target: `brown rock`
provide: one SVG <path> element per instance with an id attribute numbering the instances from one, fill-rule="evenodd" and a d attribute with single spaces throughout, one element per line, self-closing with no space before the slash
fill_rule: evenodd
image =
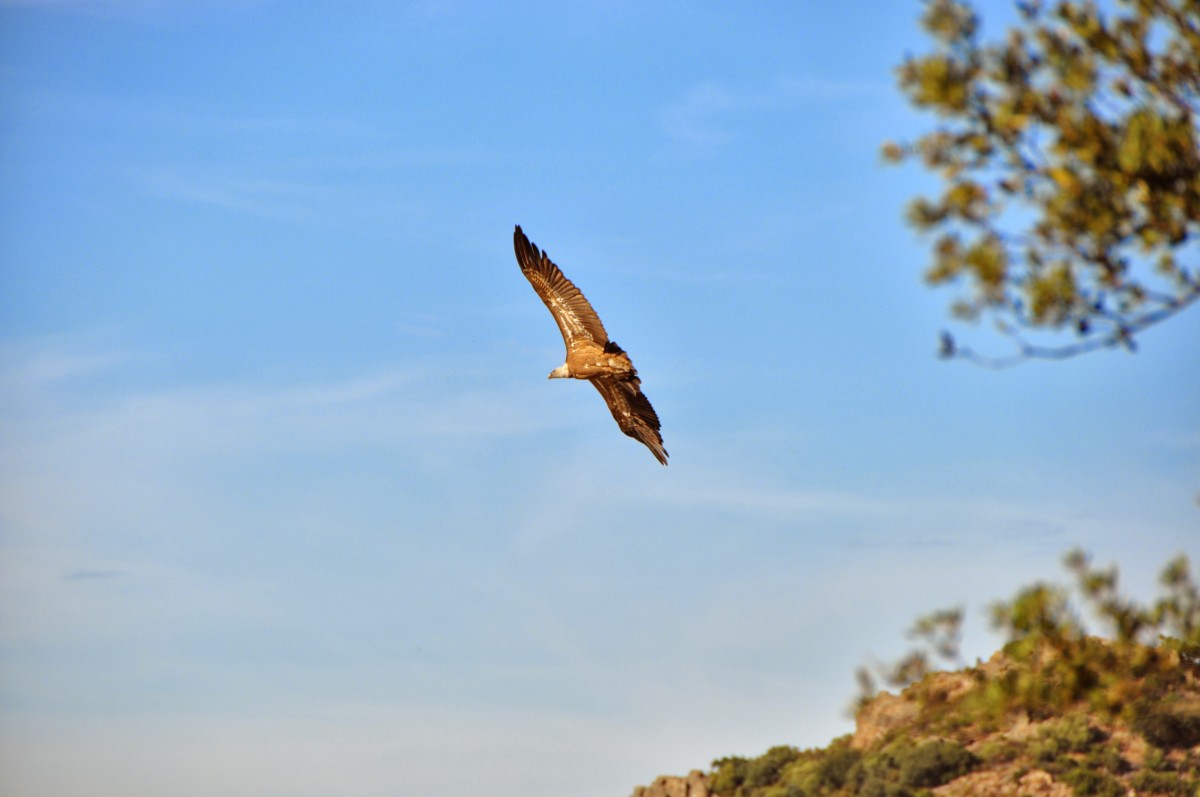
<path id="1" fill-rule="evenodd" d="M 916 718 L 919 708 L 914 702 L 903 697 L 884 692 L 877 695 L 860 710 L 856 718 L 856 730 L 851 742 L 851 747 L 860 750 L 870 747 L 887 735 L 892 730 L 910 723 Z"/>
<path id="2" fill-rule="evenodd" d="M 661 776 L 657 778 L 648 786 L 639 786 L 634 789 L 632 797 L 711 797 L 709 789 L 707 776 L 699 770 L 694 770 L 685 777 L 677 776 Z"/>
<path id="3" fill-rule="evenodd" d="M 950 783 L 932 790 L 936 797 L 978 797 L 983 794 L 992 797 L 1073 797 L 1074 791 L 1070 786 L 1054 780 L 1052 776 L 1043 770 L 1035 769 L 1022 773 L 1015 765 L 1000 768 L 976 771 L 956 779 Z"/>

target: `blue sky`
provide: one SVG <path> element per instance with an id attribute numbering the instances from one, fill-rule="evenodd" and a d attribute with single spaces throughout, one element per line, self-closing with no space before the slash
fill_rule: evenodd
<path id="1" fill-rule="evenodd" d="M 1116 352 L 995 373 L 934 358 L 950 296 L 921 284 L 927 246 L 902 224 L 903 202 L 932 183 L 915 169 L 882 166 L 878 145 L 928 128 L 895 91 L 892 70 L 905 53 L 923 50 L 915 3 L 780 4 L 388 2 L 7 1 L 0 6 L 0 783 L 9 795 L 162 795 L 627 794 L 635 784 L 776 744 L 821 745 L 847 730 L 856 666 L 903 651 L 908 623 L 928 610 L 962 603 L 975 612 L 1036 578 L 1059 578 L 1061 554 L 1076 544 L 1121 567 L 1130 590 L 1148 599 L 1159 567 L 1180 550 L 1199 555 L 1200 310 L 1147 333 L 1137 356 Z M 618 432 L 592 388 L 544 378 L 563 358 L 557 330 L 515 265 L 510 234 L 518 222 L 584 291 L 635 362 L 662 421 L 670 468 Z M 966 652 L 985 657 L 996 643 L 975 620 Z M 1011 15 L 1000 2 L 984 4 L 990 30 Z"/>

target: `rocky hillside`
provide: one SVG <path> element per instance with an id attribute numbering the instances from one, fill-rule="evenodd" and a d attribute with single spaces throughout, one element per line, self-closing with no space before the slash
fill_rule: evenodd
<path id="1" fill-rule="evenodd" d="M 1113 643 L 1086 636 L 1063 648 L 1043 643 L 1033 648 L 1006 649 L 985 663 L 956 672 L 931 673 L 898 694 L 882 693 L 865 703 L 857 713 L 856 732 L 819 749 L 801 751 L 789 746 L 775 747 L 756 758 L 729 757 L 684 777 L 660 777 L 652 785 L 635 789 L 632 797 L 964 797 L 972 796 L 1043 797 L 1158 795 L 1165 797 L 1200 797 L 1200 667 L 1193 658 L 1169 647 Z"/>
<path id="2" fill-rule="evenodd" d="M 1164 593 L 1151 605 L 1141 605 L 1119 594 L 1116 568 L 1096 568 L 1084 551 L 1072 550 L 1064 558 L 1080 600 L 1109 629 L 1109 639 L 1088 634 L 1068 589 L 1039 582 L 990 607 L 993 627 L 1006 633 L 1007 645 L 987 662 L 954 671 L 936 671 L 933 661 L 957 662 L 963 612 L 945 609 L 920 619 L 909 634 L 927 645 L 880 672 L 886 683 L 902 689 L 897 693 L 882 692 L 860 702 L 855 733 L 812 751 L 777 745 L 757 758 L 727 757 L 685 777 L 664 777 L 634 791 L 634 797 L 1063 797 L 1094 795 L 1098 797 L 1200 797 L 1200 586 L 1183 554 L 1166 564 L 1159 581 Z M 876 692 L 872 675 L 860 671 L 865 695 Z"/>

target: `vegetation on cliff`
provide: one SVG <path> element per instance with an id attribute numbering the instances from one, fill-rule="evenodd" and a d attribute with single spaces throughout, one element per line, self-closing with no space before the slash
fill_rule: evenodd
<path id="1" fill-rule="evenodd" d="M 728 757 L 713 762 L 708 787 L 719 797 L 914 797 L 921 795 L 1026 795 L 1123 797 L 1128 794 L 1200 797 L 1200 593 L 1185 556 L 1176 557 L 1161 573 L 1162 594 L 1154 604 L 1142 605 L 1119 594 L 1116 568 L 1095 569 L 1085 554 L 1074 550 L 1065 561 L 1075 577 L 1075 589 L 1039 583 L 992 607 L 992 623 L 1006 635 L 1006 645 L 988 661 L 952 671 L 938 671 L 938 662 L 957 662 L 963 611 L 941 611 L 919 620 L 912 632 L 921 646 L 895 664 L 859 674 L 864 693 L 858 703 L 856 733 L 813 751 L 779 745 L 756 758 Z M 1078 605 L 1089 607 L 1104 635 L 1098 635 L 1082 621 Z M 877 678 L 901 692 L 872 694 Z"/>

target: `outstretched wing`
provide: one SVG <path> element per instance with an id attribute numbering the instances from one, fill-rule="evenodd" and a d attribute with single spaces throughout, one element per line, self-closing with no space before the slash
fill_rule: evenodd
<path id="1" fill-rule="evenodd" d="M 602 396 L 621 430 L 627 435 L 646 445 L 661 464 L 666 466 L 668 455 L 663 444 L 660 421 L 648 398 L 641 392 L 639 379 L 634 377 L 629 379 L 599 378 L 590 380 Z"/>
<path id="2" fill-rule="evenodd" d="M 568 351 L 572 350 L 574 341 L 589 340 L 601 346 L 608 341 L 607 333 L 595 311 L 579 289 L 572 283 L 548 257 L 545 252 L 538 249 L 517 226 L 514 233 L 514 248 L 520 268 L 551 313 L 561 332 Z"/>

